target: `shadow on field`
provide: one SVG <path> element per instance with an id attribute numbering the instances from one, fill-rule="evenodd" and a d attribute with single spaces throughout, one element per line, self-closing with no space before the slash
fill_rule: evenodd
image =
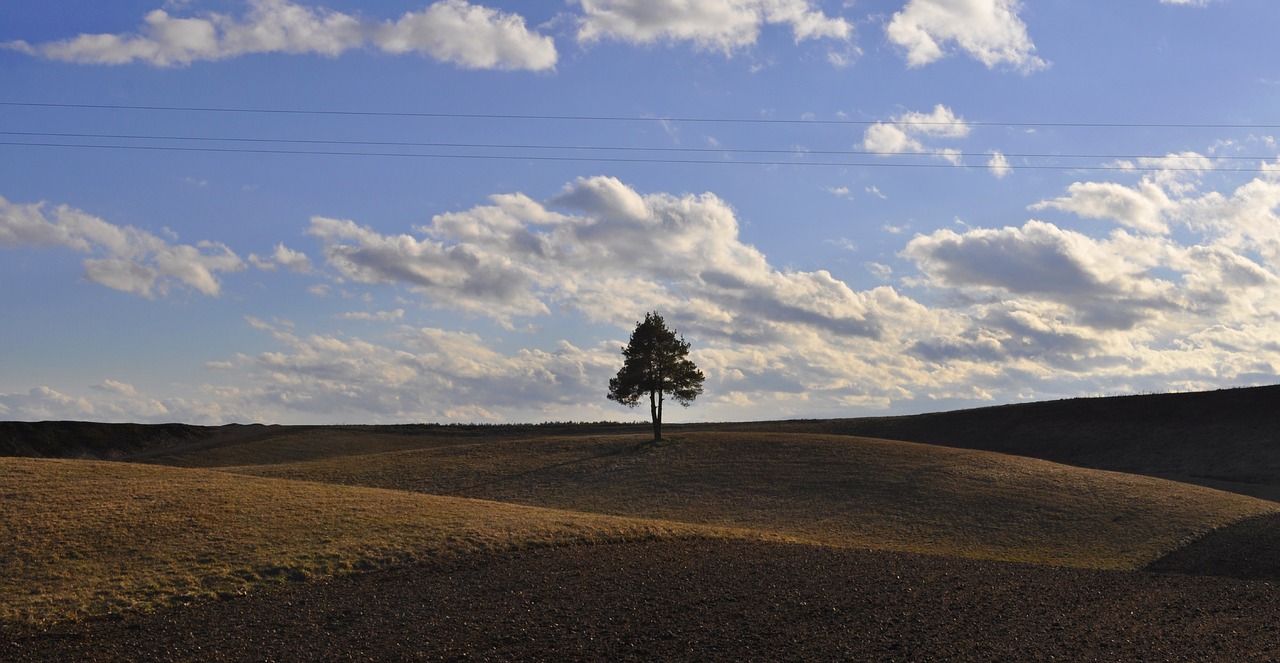
<path id="1" fill-rule="evenodd" d="M 1179 548 L 1150 564 L 1146 570 L 1155 572 L 1232 578 L 1244 580 L 1261 580 L 1280 581 L 1280 518 L 1280 514 L 1268 514 L 1248 518 L 1210 532 L 1197 540 Z"/>

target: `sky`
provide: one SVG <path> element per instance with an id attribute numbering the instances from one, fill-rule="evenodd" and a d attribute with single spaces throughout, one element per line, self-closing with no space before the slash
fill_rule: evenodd
<path id="1" fill-rule="evenodd" d="M 549 2 L 289 0 L 0 1 L 0 420 L 320 423 L 634 421 L 648 415 L 604 399 L 631 329 L 655 310 L 692 345 L 691 357 L 706 373 L 705 393 L 688 409 L 667 408 L 667 422 L 875 416 L 1083 396 L 1210 389 L 1275 383 L 1280 366 L 1280 98 L 1280 4 L 1270 0 L 557 0 Z"/>

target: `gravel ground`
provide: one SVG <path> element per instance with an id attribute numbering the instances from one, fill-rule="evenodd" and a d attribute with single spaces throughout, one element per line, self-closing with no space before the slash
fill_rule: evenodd
<path id="1" fill-rule="evenodd" d="M 690 541 L 547 549 L 507 555 L 481 556 L 437 565 L 350 576 L 156 613 L 59 625 L 42 630 L 0 630 L 0 661 L 227 660 L 287 661 L 438 660 L 773 660 L 1280 661 L 1280 594 L 1274 581 L 1133 572 L 1101 572 L 856 550 L 748 542 Z"/>

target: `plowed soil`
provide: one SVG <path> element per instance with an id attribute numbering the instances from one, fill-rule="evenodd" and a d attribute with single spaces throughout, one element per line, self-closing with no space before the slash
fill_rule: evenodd
<path id="1" fill-rule="evenodd" d="M 348 576 L 156 613 L 0 632 L 0 661 L 216 660 L 305 661 L 324 660 L 779 660 L 1280 661 L 1280 593 L 1273 581 L 1137 572 L 1106 572 L 810 546 L 732 541 L 686 541 L 552 548 L 505 555 L 482 555 L 435 565 Z"/>

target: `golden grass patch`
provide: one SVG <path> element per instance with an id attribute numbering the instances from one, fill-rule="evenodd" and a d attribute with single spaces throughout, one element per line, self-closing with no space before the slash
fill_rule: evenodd
<path id="1" fill-rule="evenodd" d="M 1 458 L 0 467 L 0 621 L 37 623 L 124 610 L 178 604 L 202 597 L 241 593 L 256 587 L 351 570 L 363 570 L 453 556 L 526 547 L 625 541 L 664 537 L 735 536 L 744 533 L 674 523 L 583 514 L 482 501 L 385 490 L 242 476 L 210 471 L 94 461 Z"/>

